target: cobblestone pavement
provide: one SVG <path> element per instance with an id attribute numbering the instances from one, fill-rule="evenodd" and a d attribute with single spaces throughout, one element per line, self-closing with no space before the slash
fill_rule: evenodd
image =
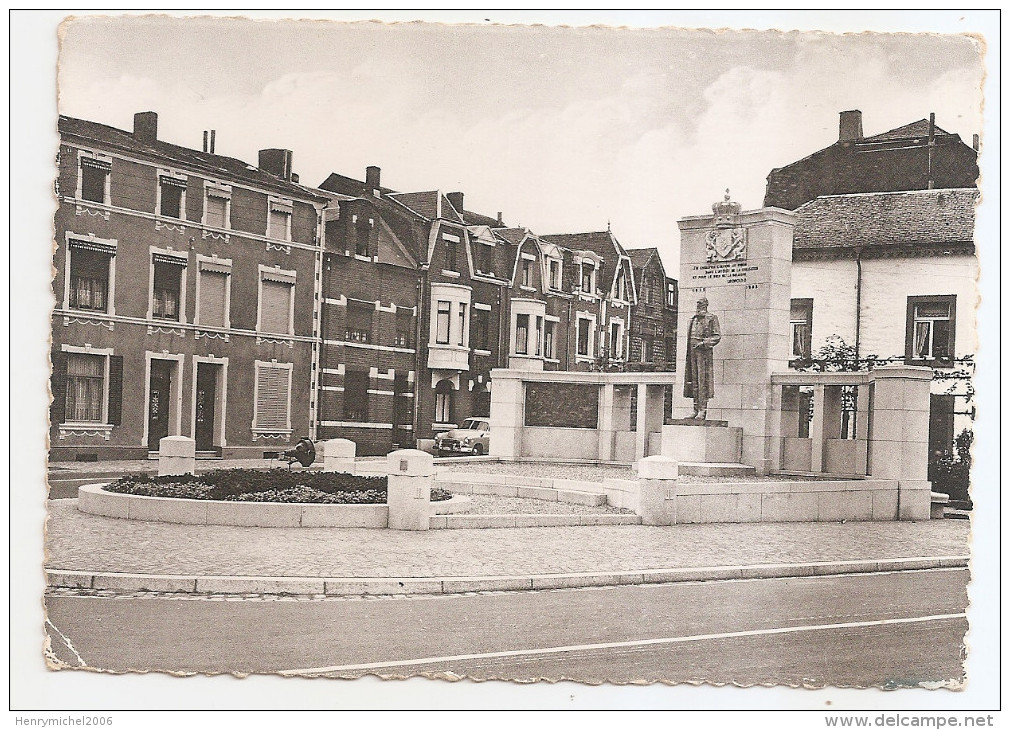
<path id="1" fill-rule="evenodd" d="M 461 530 L 438 530 L 426 532 L 330 528 L 270 528 L 180 525 L 115 519 L 83 514 L 76 510 L 76 500 L 49 501 L 50 516 L 46 536 L 48 567 L 59 569 L 157 574 L 319 577 L 437 577 L 619 571 L 665 568 L 968 555 L 969 522 L 957 520 L 918 522 L 780 523 L 685 525 L 668 527 L 612 526 Z"/>

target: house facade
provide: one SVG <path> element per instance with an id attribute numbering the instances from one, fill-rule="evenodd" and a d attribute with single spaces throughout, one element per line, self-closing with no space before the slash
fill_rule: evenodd
<path id="1" fill-rule="evenodd" d="M 794 238 L 790 322 L 793 367 L 864 368 L 895 361 L 934 369 L 928 438 L 931 459 L 952 452 L 955 434 L 971 426 L 975 407 L 971 382 L 977 341 L 975 325 L 978 266 L 974 241 L 977 165 L 977 136 L 972 147 L 936 126 L 933 116 L 871 137 L 863 137 L 861 113 L 852 111 L 840 114 L 840 138 L 836 144 L 769 174 L 765 205 L 792 208 L 797 216 Z M 854 425 L 843 409 L 840 437 L 852 434 Z"/>
<path id="2" fill-rule="evenodd" d="M 58 167 L 52 352 L 51 459 L 145 458 L 165 435 L 193 436 L 202 456 L 261 456 L 315 432 L 315 396 L 310 384 L 317 359 L 317 274 L 321 253 L 321 213 L 326 200 L 293 181 L 290 150 L 261 150 L 258 168 L 232 158 L 159 141 L 155 112 L 135 114 L 133 131 L 61 116 Z"/>
<path id="3" fill-rule="evenodd" d="M 676 340 L 678 301 L 677 281 L 667 276 L 657 248 L 627 249 L 632 266 L 637 294 L 637 304 L 632 308 L 628 359 L 628 368 L 644 370 L 676 370 Z"/>

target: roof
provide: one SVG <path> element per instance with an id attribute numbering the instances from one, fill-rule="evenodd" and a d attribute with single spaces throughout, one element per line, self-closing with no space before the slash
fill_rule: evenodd
<path id="1" fill-rule="evenodd" d="M 513 244 L 518 244 L 524 239 L 529 232 L 527 229 L 519 227 L 515 227 L 511 228 L 494 228 L 494 234 L 503 239 Z"/>
<path id="2" fill-rule="evenodd" d="M 652 247 L 651 248 L 631 249 L 626 249 L 626 252 L 630 259 L 634 270 L 640 270 L 645 268 L 653 256 L 659 256 L 658 248 Z"/>
<path id="3" fill-rule="evenodd" d="M 973 242 L 975 206 L 979 191 L 969 188 L 894 192 L 853 194 L 819 197 L 797 208 L 794 235 L 794 250 L 808 249 L 851 248 L 861 246 L 925 246 Z"/>
<path id="4" fill-rule="evenodd" d="M 873 136 L 865 137 L 857 141 L 867 141 L 872 142 L 897 140 L 924 137 L 928 137 L 929 131 L 929 121 L 926 119 L 921 119 Z M 934 125 L 934 136 L 949 136 L 951 134 Z"/>
<path id="5" fill-rule="evenodd" d="M 149 144 L 136 139 L 132 133 L 99 123 L 60 115 L 58 125 L 60 134 L 94 142 L 105 148 L 114 148 L 155 158 L 166 164 L 204 173 L 212 178 L 242 182 L 279 191 L 291 196 L 316 200 L 324 200 L 316 190 L 283 179 L 239 159 L 183 147 L 159 140 Z"/>
<path id="6" fill-rule="evenodd" d="M 498 218 L 495 218 L 471 211 L 465 210 L 461 213 L 464 221 L 467 225 L 483 225 L 491 227 L 500 227 L 502 224 Z"/>
<path id="7" fill-rule="evenodd" d="M 320 189 L 352 197 L 358 197 L 371 192 L 366 190 L 366 183 L 356 179 L 333 172 L 318 187 Z M 394 192 L 390 189 L 380 186 L 380 191 L 385 194 L 386 193 Z"/>
<path id="8" fill-rule="evenodd" d="M 580 233 L 544 235 L 540 237 L 548 241 L 572 250 L 588 250 L 593 252 L 605 259 L 609 259 L 614 253 L 621 255 L 626 253 L 609 231 Z"/>
<path id="9" fill-rule="evenodd" d="M 445 196 L 436 190 L 419 192 L 399 193 L 394 192 L 388 193 L 387 197 L 403 205 L 420 215 L 430 220 L 440 218 L 455 222 L 462 223 L 463 219 L 456 211 Z"/>

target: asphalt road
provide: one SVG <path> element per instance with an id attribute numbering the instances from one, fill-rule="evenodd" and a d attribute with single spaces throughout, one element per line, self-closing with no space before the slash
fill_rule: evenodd
<path id="1" fill-rule="evenodd" d="M 53 654 L 70 666 L 88 665 L 115 671 L 142 669 L 192 672 L 285 673 L 342 676 L 373 674 L 392 676 L 447 672 L 477 678 L 567 678 L 590 682 L 668 681 L 825 686 L 896 686 L 959 679 L 965 631 L 967 570 L 933 570 L 915 572 L 430 597 L 320 600 L 229 600 L 63 596 L 47 596 Z"/>

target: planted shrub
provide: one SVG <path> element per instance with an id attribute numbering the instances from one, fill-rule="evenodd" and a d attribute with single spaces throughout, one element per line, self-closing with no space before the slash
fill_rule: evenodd
<path id="1" fill-rule="evenodd" d="M 326 472 L 299 472 L 276 469 L 268 470 L 224 469 L 197 475 L 156 476 L 145 474 L 130 474 L 104 487 L 105 491 L 143 496 L 180 498 L 201 500 L 346 504 L 385 504 L 387 494 L 387 476 L 365 476 Z M 434 487 L 431 492 L 432 501 L 443 501 L 451 498 L 451 493 Z"/>

